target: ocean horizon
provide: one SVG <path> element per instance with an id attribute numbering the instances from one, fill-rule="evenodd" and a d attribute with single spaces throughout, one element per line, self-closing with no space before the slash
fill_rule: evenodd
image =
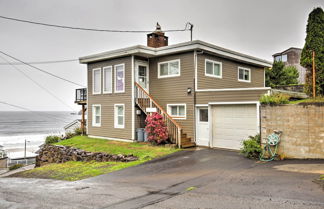
<path id="1" fill-rule="evenodd" d="M 35 111 L 31 112 L 23 111 L 0 111 L 0 143 L 4 148 L 8 152 L 9 156 L 12 155 L 17 156 L 17 153 L 21 153 L 24 149 L 26 139 L 27 149 L 29 153 L 33 153 L 38 150 L 38 147 L 44 143 L 46 136 L 51 135 L 60 135 L 64 134 L 64 126 L 81 117 L 80 115 L 74 115 L 67 111 Z"/>

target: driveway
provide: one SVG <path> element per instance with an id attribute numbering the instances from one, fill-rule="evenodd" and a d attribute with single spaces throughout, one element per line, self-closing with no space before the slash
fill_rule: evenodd
<path id="1" fill-rule="evenodd" d="M 41 179 L 0 178 L 0 208 L 137 208 L 272 208 L 324 208 L 324 192 L 318 185 L 312 182 L 319 174 L 283 171 L 275 168 L 288 165 L 298 167 L 298 164 L 315 166 L 324 162 L 319 160 L 305 161 L 288 160 L 284 161 L 267 163 L 258 163 L 244 158 L 236 152 L 211 149 L 203 149 L 199 150 L 185 150 L 138 166 L 76 182 L 69 182 Z"/>

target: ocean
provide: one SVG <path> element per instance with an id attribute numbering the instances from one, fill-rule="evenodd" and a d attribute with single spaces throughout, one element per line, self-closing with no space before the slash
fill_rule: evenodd
<path id="1" fill-rule="evenodd" d="M 0 143 L 8 153 L 9 157 L 23 157 L 24 153 L 25 140 L 27 141 L 26 145 L 28 153 L 27 154 L 28 156 L 32 156 L 34 152 L 38 150 L 38 147 L 44 143 L 46 136 L 51 135 L 62 135 L 64 132 L 64 126 L 81 117 L 80 115 L 72 115 L 71 112 L 38 112 L 16 111 L 0 111 Z"/>

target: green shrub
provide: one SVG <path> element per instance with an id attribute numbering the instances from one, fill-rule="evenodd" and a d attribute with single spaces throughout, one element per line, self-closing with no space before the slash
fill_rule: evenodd
<path id="1" fill-rule="evenodd" d="M 243 147 L 241 150 L 241 152 L 245 157 L 253 159 L 258 159 L 261 152 L 262 152 L 261 144 L 261 139 L 260 134 L 258 134 L 254 136 L 249 136 L 249 139 L 243 141 Z"/>
<path id="2" fill-rule="evenodd" d="M 74 134 L 77 136 L 82 135 L 82 129 L 81 128 L 77 128 L 74 130 Z"/>
<path id="3" fill-rule="evenodd" d="M 50 135 L 51 136 L 47 136 L 45 142 L 45 144 L 51 144 L 59 142 L 61 139 L 61 137 L 60 136 Z"/>
<path id="4" fill-rule="evenodd" d="M 289 96 L 285 94 L 277 93 L 278 94 L 266 95 L 261 96 L 260 101 L 261 104 L 288 104 L 289 102 L 290 96 Z"/>
<path id="5" fill-rule="evenodd" d="M 24 166 L 23 164 L 16 164 L 9 167 L 10 172 L 11 170 L 15 170 Z"/>

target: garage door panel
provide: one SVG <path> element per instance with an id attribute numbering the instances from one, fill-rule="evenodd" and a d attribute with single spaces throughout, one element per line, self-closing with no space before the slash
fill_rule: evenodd
<path id="1" fill-rule="evenodd" d="M 213 129 L 212 132 L 213 136 L 211 146 L 232 149 L 240 149 L 242 145 L 242 141 L 251 135 L 255 135 L 258 131 L 257 125 L 258 123 L 256 105 L 254 104 L 240 104 L 236 105 L 216 105 L 212 107 L 212 125 Z"/>

